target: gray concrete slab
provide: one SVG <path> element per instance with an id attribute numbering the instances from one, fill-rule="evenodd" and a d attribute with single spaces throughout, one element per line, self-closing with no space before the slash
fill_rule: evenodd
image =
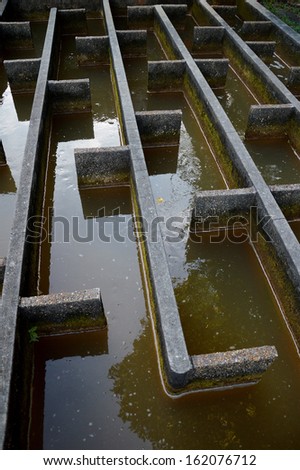
<path id="1" fill-rule="evenodd" d="M 35 89 L 37 79 L 41 60 L 39 59 L 21 59 L 17 60 L 6 60 L 3 62 L 6 74 L 12 91 L 18 92 L 25 91 L 31 91 Z"/>
<path id="2" fill-rule="evenodd" d="M 76 80 L 61 80 L 57 81 L 51 80 L 48 81 L 48 88 L 51 98 L 52 113 L 56 114 L 64 114 L 80 112 L 91 112 L 91 103 L 90 84 L 89 79 L 78 79 Z"/>
<path id="3" fill-rule="evenodd" d="M 107 36 L 88 36 L 80 37 L 75 37 L 76 43 L 77 58 L 80 65 L 90 65 L 109 64 L 109 44 Z"/>

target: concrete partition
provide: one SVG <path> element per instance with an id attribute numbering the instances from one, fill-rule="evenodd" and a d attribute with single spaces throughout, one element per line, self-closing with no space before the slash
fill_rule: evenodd
<path id="1" fill-rule="evenodd" d="M 245 137 L 250 139 L 271 138 L 276 138 L 285 137 L 289 132 L 291 120 L 296 109 L 291 105 L 287 104 L 288 105 L 252 105 L 249 113 L 247 126 L 245 134 Z"/>
<path id="2" fill-rule="evenodd" d="M 224 34 L 224 27 L 206 26 L 202 26 L 196 27 L 195 25 L 194 29 L 193 44 L 193 50 L 198 51 L 210 51 L 215 50 L 220 51 L 220 43 L 221 45 L 223 40 Z"/>
<path id="3" fill-rule="evenodd" d="M 35 89 L 37 79 L 39 71 L 41 60 L 39 59 L 22 59 L 18 60 L 6 60 L 3 62 L 8 80 L 10 84 L 11 90 L 17 92 L 27 91 L 31 91 Z"/>
<path id="4" fill-rule="evenodd" d="M 29 49 L 33 48 L 33 44 L 32 39 L 30 23 L 28 22 L 0 22 L 0 38 L 4 48 L 7 49 Z"/>
<path id="5" fill-rule="evenodd" d="M 290 70 L 287 84 L 288 88 L 292 90 L 295 94 L 299 95 L 300 93 L 300 67 L 291 67 Z"/>
<path id="6" fill-rule="evenodd" d="M 229 65 L 229 59 L 195 59 L 196 64 L 209 84 L 213 88 L 221 88 L 225 86 Z"/>
<path id="7" fill-rule="evenodd" d="M 271 61 L 275 52 L 276 44 L 276 42 L 272 41 L 246 41 L 246 44 L 263 60 L 267 61 Z"/>
<path id="8" fill-rule="evenodd" d="M 1 138 L 0 141 L 0 166 L 5 165 L 7 164 L 5 163 L 7 163 L 4 149 L 3 144 Z"/>
<path id="9" fill-rule="evenodd" d="M 151 147 L 167 145 L 167 146 L 179 144 L 182 115 L 182 110 L 174 110 L 172 111 L 150 111 L 136 112 L 135 114 L 141 140 L 144 147 Z"/>
<path id="10" fill-rule="evenodd" d="M 130 150 L 128 146 L 123 146 L 125 147 L 75 149 L 75 161 L 79 187 L 86 186 L 105 185 L 112 184 L 129 183 L 131 174 L 130 167 Z"/>
<path id="11" fill-rule="evenodd" d="M 185 61 L 181 60 L 170 60 L 166 61 L 148 61 L 148 91 L 173 91 L 182 90 L 183 84 L 183 79 L 185 71 Z"/>
<path id="12" fill-rule="evenodd" d="M 104 327 L 106 322 L 100 290 L 96 288 L 88 290 L 70 293 L 61 293 L 34 297 L 26 298 L 22 298 L 20 304 L 20 313 L 21 321 L 26 322 L 28 329 L 32 326 L 36 327 L 38 334 L 75 332 Z"/>
<path id="13" fill-rule="evenodd" d="M 262 40 L 266 40 L 270 35 L 272 31 L 272 23 L 269 21 L 244 21 L 242 26 L 239 32 L 243 38 L 244 40 L 253 41 Z"/>
<path id="14" fill-rule="evenodd" d="M 65 80 L 55 81 L 49 80 L 48 87 L 51 98 L 52 110 L 54 114 L 66 114 L 76 112 L 87 112 L 91 111 L 91 100 L 89 79 L 80 79 L 76 80 Z"/>
<path id="15" fill-rule="evenodd" d="M 76 43 L 77 58 L 80 65 L 90 65 L 109 64 L 109 44 L 107 36 L 86 36 L 84 37 L 75 37 Z"/>
<path id="16" fill-rule="evenodd" d="M 136 31 L 132 30 L 117 31 L 117 35 L 121 51 L 123 57 L 146 57 L 147 53 L 147 30 L 138 30 Z"/>
<path id="17" fill-rule="evenodd" d="M 84 35 L 87 34 L 86 9 L 73 9 L 73 6 L 72 10 L 66 10 L 60 9 L 58 12 L 58 16 L 61 30 L 61 34 L 69 35 L 76 34 L 80 34 Z"/>

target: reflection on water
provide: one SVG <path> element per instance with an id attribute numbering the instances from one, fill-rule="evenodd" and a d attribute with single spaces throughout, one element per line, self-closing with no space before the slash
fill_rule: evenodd
<path id="1" fill-rule="evenodd" d="M 267 184 L 288 184 L 299 183 L 300 173 L 300 163 L 299 156 L 290 144 L 287 139 L 273 139 L 275 140 L 257 141 L 246 140 L 245 145 L 257 166 L 261 172 Z"/>

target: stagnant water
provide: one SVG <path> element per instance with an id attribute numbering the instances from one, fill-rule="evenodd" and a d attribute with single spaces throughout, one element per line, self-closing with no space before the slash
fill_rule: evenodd
<path id="1" fill-rule="evenodd" d="M 104 188 L 78 189 L 73 148 L 120 145 L 119 131 L 108 67 L 82 68 L 77 67 L 73 37 L 67 37 L 63 40 L 58 78 L 91 78 L 92 114 L 54 117 L 50 142 L 45 205 L 49 235 L 42 244 L 38 288 L 41 293 L 69 291 L 100 286 L 108 322 L 107 330 L 40 338 L 35 347 L 35 356 L 29 443 L 29 448 L 62 449 L 134 449 L 295 448 L 299 447 L 299 424 L 300 412 L 296 406 L 300 390 L 299 358 L 251 243 L 236 244 L 226 238 L 218 244 L 208 243 L 207 233 L 200 244 L 187 237 L 187 218 L 176 243 L 166 244 L 169 263 L 188 347 L 190 354 L 275 343 L 280 356 L 257 386 L 214 392 L 203 392 L 175 398 L 166 395 L 162 387 L 141 265 L 138 245 L 135 239 L 131 188 L 127 186 Z M 182 94 L 147 94 L 146 60 L 127 60 L 125 65 L 135 109 L 183 109 L 183 116 L 179 148 L 148 149 L 145 153 L 155 200 L 160 215 L 179 215 L 187 217 L 198 190 L 226 188 L 226 183 L 200 128 Z M 152 33 L 149 38 L 149 55 L 153 61 L 165 57 Z M 117 225 L 120 241 L 111 236 Z M 70 234 L 70 239 L 64 243 L 64 236 Z M 118 207 L 120 216 L 112 210 Z"/>

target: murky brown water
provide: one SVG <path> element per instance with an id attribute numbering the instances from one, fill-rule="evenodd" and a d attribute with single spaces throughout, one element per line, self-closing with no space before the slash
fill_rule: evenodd
<path id="1" fill-rule="evenodd" d="M 151 109 L 182 109 L 183 115 L 179 148 L 165 148 L 146 150 L 145 155 L 158 214 L 183 216 L 182 235 L 176 243 L 166 243 L 166 249 L 189 352 L 197 353 L 274 343 L 279 353 L 279 358 L 257 386 L 233 390 L 193 394 L 175 399 L 165 394 L 161 382 L 138 247 L 134 234 L 132 198 L 129 186 L 78 190 L 73 149 L 80 147 L 120 145 L 119 129 L 108 67 L 77 68 L 73 37 L 63 38 L 59 78 L 91 78 L 92 114 L 54 117 L 50 143 L 45 210 L 49 225 L 49 237 L 42 245 L 38 288 L 41 293 L 69 291 L 100 286 L 108 322 L 107 330 L 41 338 L 35 345 L 35 357 L 29 447 L 51 449 L 164 449 L 299 448 L 300 411 L 296 405 L 300 391 L 300 362 L 293 343 L 251 244 L 236 244 L 226 238 L 222 243 L 210 244 L 205 234 L 201 245 L 187 238 L 188 216 L 198 190 L 226 188 L 226 184 L 200 128 L 182 94 L 148 94 L 145 59 L 125 61 L 131 93 L 136 110 Z M 149 37 L 149 59 L 165 58 L 152 33 Z M 3 178 L 9 191 L 0 195 L 0 200 L 15 189 L 12 180 Z M 18 182 L 18 171 L 11 169 L 14 180 Z M 113 212 L 119 207 L 119 216 Z"/>

